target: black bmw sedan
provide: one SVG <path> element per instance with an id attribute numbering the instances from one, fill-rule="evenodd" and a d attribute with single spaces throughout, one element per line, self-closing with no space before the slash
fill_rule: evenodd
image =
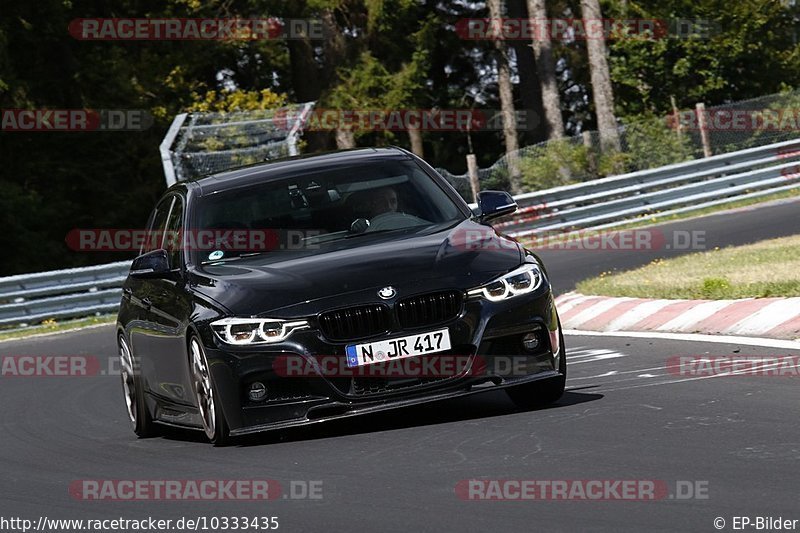
<path id="1" fill-rule="evenodd" d="M 164 194 L 151 215 L 140 255 L 134 260 L 124 287 L 117 328 L 123 390 L 129 417 L 137 436 L 153 435 L 161 424 L 201 430 L 218 446 L 239 435 L 318 422 L 503 388 L 517 405 L 528 407 L 553 402 L 563 394 L 566 376 L 565 347 L 547 273 L 539 258 L 515 241 L 496 232 L 488 222 L 517 210 L 514 200 L 506 192 L 484 191 L 474 211 L 430 165 L 403 149 L 387 148 L 352 150 L 260 164 L 174 185 Z"/>

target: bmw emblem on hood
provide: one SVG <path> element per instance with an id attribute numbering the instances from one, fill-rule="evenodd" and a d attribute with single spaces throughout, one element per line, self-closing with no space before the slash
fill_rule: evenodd
<path id="1" fill-rule="evenodd" d="M 381 289 L 378 292 L 379 297 L 386 300 L 393 298 L 397 293 L 394 287 L 389 286 Z"/>

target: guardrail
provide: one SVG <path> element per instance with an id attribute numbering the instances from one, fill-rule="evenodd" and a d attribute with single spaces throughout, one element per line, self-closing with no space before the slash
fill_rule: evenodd
<path id="1" fill-rule="evenodd" d="M 16 325 L 23 326 L 37 323 L 50 318 L 74 318 L 114 312 L 118 309 L 121 297 L 121 287 L 127 275 L 130 265 L 130 260 L 103 265 L 19 275 L 0 278 L 0 326 Z"/>
<path id="2" fill-rule="evenodd" d="M 607 228 L 626 223 L 641 216 L 656 213 L 667 215 L 766 195 L 800 187 L 800 139 L 642 171 L 515 196 L 520 208 L 512 217 L 494 225 L 514 237 L 524 237 L 540 232 Z M 131 262 L 125 261 L 98 266 L 60 270 L 0 278 L 0 326 L 33 324 L 49 318 L 72 318 L 116 311 L 121 298 L 121 288 Z"/>
<path id="3" fill-rule="evenodd" d="M 493 226 L 515 237 L 523 237 L 542 232 L 608 228 L 627 223 L 639 217 L 655 214 L 669 215 L 771 194 L 800 187 L 800 139 L 798 139 L 627 174 L 515 196 L 520 209 L 513 215 Z"/>

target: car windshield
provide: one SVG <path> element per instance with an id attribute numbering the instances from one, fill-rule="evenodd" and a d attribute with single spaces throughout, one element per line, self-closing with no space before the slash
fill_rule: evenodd
<path id="1" fill-rule="evenodd" d="M 466 216 L 440 186 L 413 161 L 385 161 L 322 170 L 288 178 L 223 191 L 201 197 L 194 204 L 192 236 L 204 235 L 204 246 L 195 247 L 194 264 L 205 264 L 257 256 L 269 256 L 268 260 L 300 255 L 309 255 L 362 245 L 366 243 L 445 228 L 463 220 Z"/>

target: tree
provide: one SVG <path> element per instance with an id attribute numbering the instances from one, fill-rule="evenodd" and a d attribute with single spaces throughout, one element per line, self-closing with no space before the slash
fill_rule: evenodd
<path id="1" fill-rule="evenodd" d="M 587 36 L 587 46 L 593 97 L 602 151 L 620 151 L 620 144 L 618 127 L 614 112 L 614 105 L 613 94 L 608 63 L 606 57 L 605 37 L 601 35 L 596 37 Z M 581 7 L 584 20 L 601 20 L 602 16 L 598 0 L 581 0 Z"/>
<path id="2" fill-rule="evenodd" d="M 553 139 L 562 138 L 564 134 L 564 126 L 561 111 L 561 101 L 556 76 L 551 37 L 549 31 L 545 29 L 539 36 L 534 32 L 532 45 L 536 59 L 536 66 L 541 87 L 542 100 L 545 120 L 547 125 L 548 138 Z M 543 22 L 547 19 L 545 0 L 527 0 L 530 25 L 535 28 L 544 26 Z"/>
<path id="3" fill-rule="evenodd" d="M 517 194 L 522 192 L 521 179 L 519 167 L 519 145 L 516 124 L 516 115 L 513 97 L 513 89 L 509 64 L 507 47 L 501 36 L 495 36 L 494 44 L 496 51 L 497 77 L 503 123 L 503 129 L 510 184 L 513 193 Z M 487 0 L 491 21 L 498 21 L 503 17 L 502 0 Z"/>
<path id="4" fill-rule="evenodd" d="M 713 0 L 663 0 L 656 3 L 628 3 L 628 13 L 607 12 L 607 16 L 640 19 L 668 20 L 676 13 L 693 24 L 687 24 L 682 34 L 675 33 L 678 28 L 671 28 L 671 34 L 609 40 L 611 73 L 618 112 L 624 117 L 652 114 L 663 116 L 672 112 L 670 96 L 674 96 L 680 109 L 693 109 L 697 101 L 710 105 L 753 98 L 796 87 L 800 81 L 800 40 L 798 35 L 800 2 L 735 2 L 723 3 Z"/>

